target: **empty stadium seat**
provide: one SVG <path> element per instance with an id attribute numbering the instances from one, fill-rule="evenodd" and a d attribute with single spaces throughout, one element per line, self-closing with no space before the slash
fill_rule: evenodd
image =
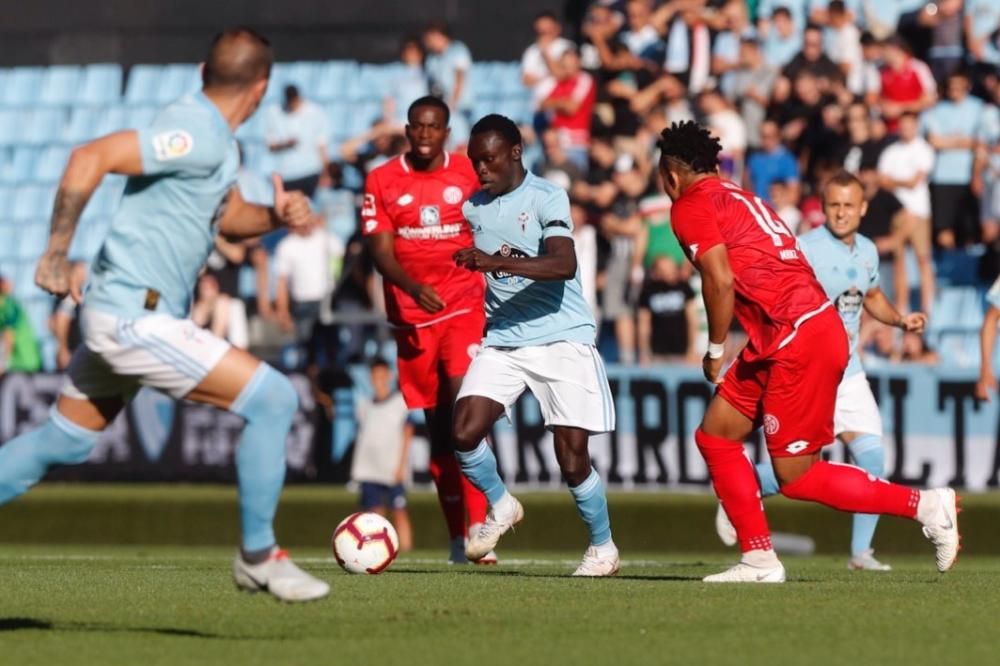
<path id="1" fill-rule="evenodd" d="M 84 69 L 79 94 L 79 103 L 87 105 L 100 105 L 119 102 L 122 94 L 122 67 L 117 64 L 108 63 L 87 65 Z"/>
<path id="2" fill-rule="evenodd" d="M 41 145 L 61 142 L 67 123 L 68 115 L 66 109 L 61 108 L 37 108 L 29 115 L 22 139 L 24 143 L 31 145 Z"/>
<path id="3" fill-rule="evenodd" d="M 32 179 L 38 152 L 36 148 L 28 146 L 18 146 L 11 150 L 9 158 L 0 167 L 0 182 L 15 184 L 29 183 Z"/>
<path id="4" fill-rule="evenodd" d="M 161 105 L 166 105 L 190 93 L 197 91 L 201 86 L 199 67 L 195 64 L 187 63 L 183 64 L 169 64 L 162 71 L 155 97 L 151 101 Z"/>
<path id="5" fill-rule="evenodd" d="M 141 64 L 133 66 L 129 72 L 125 93 L 125 102 L 130 105 L 137 104 L 147 104 L 155 102 L 162 72 L 164 68 L 160 65 Z"/>
<path id="6" fill-rule="evenodd" d="M 41 89 L 41 85 L 45 68 L 41 67 L 16 67 L 8 71 L 0 91 L 0 106 L 11 107 L 30 107 L 37 103 Z"/>
<path id="7" fill-rule="evenodd" d="M 51 145 L 41 151 L 35 163 L 33 172 L 34 180 L 40 183 L 48 183 L 58 181 L 62 174 L 68 161 L 71 149 L 69 146 L 59 145 Z"/>
<path id="8" fill-rule="evenodd" d="M 83 67 L 76 65 L 58 65 L 45 68 L 42 78 L 38 102 L 43 105 L 62 106 L 79 103 L 79 95 L 83 78 Z"/>
<path id="9" fill-rule="evenodd" d="M 102 117 L 109 110 L 99 107 L 78 106 L 71 109 L 69 118 L 62 139 L 69 144 L 79 144 L 97 137 L 97 129 Z"/>
<path id="10" fill-rule="evenodd" d="M 20 135 L 23 130 L 25 112 L 20 110 L 12 109 L 4 109 L 0 108 L 0 147 L 15 145 L 20 142 Z"/>

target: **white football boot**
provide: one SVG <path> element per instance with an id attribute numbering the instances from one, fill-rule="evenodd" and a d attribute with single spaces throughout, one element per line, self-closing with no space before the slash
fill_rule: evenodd
<path id="1" fill-rule="evenodd" d="M 612 543 L 609 548 L 591 546 L 586 550 L 581 563 L 572 575 L 584 577 L 597 577 L 612 576 L 618 573 L 620 569 L 620 560 L 617 548 Z"/>
<path id="2" fill-rule="evenodd" d="M 239 551 L 233 562 L 233 573 L 235 582 L 238 588 L 251 592 L 266 591 L 282 601 L 289 602 L 301 602 L 317 600 L 328 595 L 330 588 L 327 583 L 312 576 L 302 570 L 292 562 L 286 551 L 275 546 L 267 560 L 258 564 L 251 564 L 244 561 Z"/>
<path id="3" fill-rule="evenodd" d="M 468 542 L 465 549 L 465 555 L 471 562 L 477 562 L 490 554 L 494 550 L 502 535 L 511 529 L 523 519 L 524 513 L 523 508 L 519 501 L 508 493 L 496 506 L 491 506 L 486 519 L 475 532 L 470 531 Z"/>
<path id="4" fill-rule="evenodd" d="M 923 534 L 936 546 L 936 561 L 938 570 L 943 573 L 951 569 L 956 561 L 960 547 L 960 537 L 958 526 L 959 499 L 952 488 L 938 488 L 930 490 L 921 491 L 921 502 L 925 501 L 925 497 L 933 499 L 927 495 L 932 493 L 936 495 L 937 507 L 933 513 L 923 524 Z"/>
<path id="5" fill-rule="evenodd" d="M 491 551 L 480 559 L 474 562 L 474 564 L 481 565 L 498 565 L 498 558 L 495 551 Z M 471 535 L 477 532 L 483 523 L 473 523 L 468 526 L 468 534 Z M 464 556 L 464 550 L 463 552 L 463 558 Z"/>
<path id="6" fill-rule="evenodd" d="M 720 502 L 718 507 L 715 519 L 715 525 L 717 534 L 724 545 L 730 547 L 735 546 L 738 540 L 736 530 Z"/>
<path id="7" fill-rule="evenodd" d="M 891 566 L 881 562 L 875 558 L 873 549 L 869 549 L 858 554 L 851 556 L 847 565 L 849 570 L 866 571 L 878 571 L 883 572 L 892 570 Z"/>
<path id="8" fill-rule="evenodd" d="M 753 566 L 744 562 L 740 562 L 733 567 L 721 573 L 707 576 L 703 578 L 703 582 L 714 583 L 784 583 L 786 578 L 784 566 L 779 562 L 777 566 L 763 567 Z"/>

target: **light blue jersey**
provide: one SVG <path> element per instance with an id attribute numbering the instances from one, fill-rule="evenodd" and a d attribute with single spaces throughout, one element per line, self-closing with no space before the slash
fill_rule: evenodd
<path id="1" fill-rule="evenodd" d="M 536 281 L 499 272 L 488 273 L 486 296 L 487 331 L 483 345 L 497 347 L 523 347 L 566 341 L 593 345 L 595 341 L 596 325 L 582 292 L 580 274 L 579 269 L 572 280 Z M 488 254 L 519 257 L 535 257 L 543 254 L 546 239 L 558 236 L 572 238 L 572 225 L 568 196 L 563 188 L 528 172 L 520 186 L 508 193 L 495 197 L 483 191 L 476 193 L 463 206 L 463 213 L 473 229 L 475 247 Z"/>
<path id="2" fill-rule="evenodd" d="M 428 54 L 425 60 L 425 68 L 432 82 L 439 88 L 442 95 L 450 104 L 457 84 L 456 71 L 461 71 L 465 73 L 463 87 L 458 100 L 457 109 L 464 110 L 471 108 L 473 101 L 469 79 L 472 66 L 472 56 L 466 45 L 458 41 L 452 41 L 443 53 L 438 54 L 432 53 Z"/>
<path id="3" fill-rule="evenodd" d="M 122 201 L 113 218 L 108 235 L 93 262 L 90 285 L 85 298 L 85 306 L 130 319 L 146 314 L 147 289 L 160 294 L 156 311 L 182 318 L 187 316 L 197 277 L 213 246 L 224 204 L 237 178 L 239 159 L 235 138 L 219 111 L 200 91 L 176 101 L 158 113 L 151 126 L 137 131 L 141 149 L 143 175 L 128 178 Z"/>
<path id="4" fill-rule="evenodd" d="M 857 233 L 852 247 L 835 237 L 824 225 L 799 237 L 799 246 L 812 267 L 819 281 L 827 295 L 837 308 L 848 333 L 851 349 L 850 359 L 844 374 L 845 378 L 863 371 L 857 351 L 861 315 L 866 294 L 879 283 L 879 262 L 877 249 L 872 241 Z"/>
<path id="5" fill-rule="evenodd" d="M 940 101 L 921 115 L 922 130 L 927 134 L 933 133 L 945 136 L 958 136 L 966 138 L 974 138 L 978 136 L 984 105 L 981 100 L 971 95 L 957 103 L 949 99 Z M 938 150 L 930 179 L 931 184 L 956 185 L 966 185 L 970 183 L 975 152 L 970 148 Z"/>

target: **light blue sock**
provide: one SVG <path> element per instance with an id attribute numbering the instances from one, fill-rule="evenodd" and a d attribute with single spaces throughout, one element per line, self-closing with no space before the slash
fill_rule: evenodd
<path id="1" fill-rule="evenodd" d="M 763 463 L 759 463 L 755 467 L 761 489 L 761 496 L 766 497 L 774 495 L 779 493 L 779 484 L 776 478 L 771 461 Z"/>
<path id="2" fill-rule="evenodd" d="M 455 451 L 460 466 L 463 473 L 477 489 L 483 492 L 491 506 L 501 499 L 507 491 L 506 487 L 499 475 L 495 455 L 484 440 L 473 451 Z"/>
<path id="3" fill-rule="evenodd" d="M 287 377 L 267 365 L 262 363 L 229 409 L 247 420 L 240 439 L 236 459 L 242 532 L 242 548 L 247 552 L 263 550 L 276 544 L 273 522 L 285 475 L 285 444 L 298 403 L 297 393 Z"/>
<path id="4" fill-rule="evenodd" d="M 574 497 L 580 515 L 590 532 L 591 545 L 598 546 L 608 543 L 612 539 L 605 489 L 601 479 L 596 470 L 592 469 L 591 473 L 584 482 L 575 487 L 570 487 L 570 491 Z"/>
<path id="5" fill-rule="evenodd" d="M 873 434 L 862 434 L 853 440 L 848 446 L 852 459 L 857 466 L 874 476 L 880 478 L 884 475 L 884 451 L 880 437 Z M 879 516 L 871 514 L 854 514 L 853 519 L 852 539 L 851 548 L 852 555 L 856 555 L 870 549 Z"/>
<path id="6" fill-rule="evenodd" d="M 22 494 L 41 479 L 52 465 L 82 463 L 87 459 L 97 440 L 100 433 L 86 429 L 71 422 L 63 416 L 53 406 L 47 421 L 37 429 L 21 435 L 0 446 L 0 504 L 4 504 Z"/>

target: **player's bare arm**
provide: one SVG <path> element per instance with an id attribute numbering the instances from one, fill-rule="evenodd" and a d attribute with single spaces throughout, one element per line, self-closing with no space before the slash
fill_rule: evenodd
<path id="1" fill-rule="evenodd" d="M 35 281 L 39 287 L 55 295 L 65 295 L 71 288 L 71 266 L 67 254 L 80 218 L 88 201 L 107 173 L 115 173 L 125 175 L 137 175 L 142 173 L 141 151 L 136 131 L 121 131 L 102 137 L 74 149 L 62 176 L 54 203 L 47 249 L 40 259 L 36 270 Z M 81 296 L 76 289 L 72 295 L 79 303 Z"/>
<path id="2" fill-rule="evenodd" d="M 283 226 L 291 228 L 301 227 L 312 223 L 315 218 L 307 197 L 301 192 L 295 191 L 289 192 L 285 191 L 282 179 L 275 173 L 272 177 L 274 193 L 274 206 L 270 207 L 251 204 L 243 199 L 238 187 L 233 187 L 220 224 L 220 233 L 227 239 L 251 238 L 262 235 Z"/>
<path id="3" fill-rule="evenodd" d="M 725 246 L 720 244 L 704 252 L 698 260 L 699 267 L 702 277 L 702 291 L 708 320 L 709 336 L 709 349 L 703 360 L 703 367 L 706 379 L 714 383 L 721 383 L 720 373 L 723 362 L 721 348 L 725 341 L 732 322 L 735 292 L 733 275 Z"/>
<path id="4" fill-rule="evenodd" d="M 903 315 L 893 306 L 880 288 L 876 287 L 867 292 L 864 301 L 864 308 L 872 316 L 883 324 L 903 329 L 908 332 L 921 333 L 925 328 L 927 321 L 927 314 L 919 312 Z"/>
<path id="5" fill-rule="evenodd" d="M 373 233 L 368 239 L 374 262 L 384 279 L 403 289 L 424 310 L 431 313 L 436 313 L 441 311 L 446 307 L 446 303 L 439 296 L 432 286 L 420 283 L 412 279 L 396 258 L 394 247 L 394 237 L 391 232 Z"/>
<path id="6" fill-rule="evenodd" d="M 997 328 L 1000 323 L 1000 309 L 990 306 L 985 314 L 980 333 L 981 358 L 980 373 L 975 389 L 976 397 L 981 400 L 989 401 L 990 393 L 997 390 L 997 381 L 993 369 L 992 357 L 997 335 Z"/>
<path id="7" fill-rule="evenodd" d="M 455 253 L 454 259 L 459 266 L 475 271 L 484 272 L 500 271 L 538 281 L 570 280 L 576 275 L 577 262 L 573 239 L 566 237 L 558 236 L 545 239 L 544 253 L 536 257 L 506 257 L 488 254 L 476 248 L 466 248 Z"/>

